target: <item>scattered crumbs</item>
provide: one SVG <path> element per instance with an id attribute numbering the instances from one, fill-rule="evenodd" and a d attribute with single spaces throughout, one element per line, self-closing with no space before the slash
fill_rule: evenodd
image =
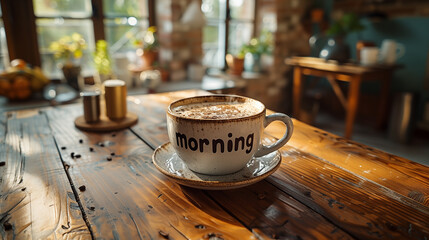
<path id="1" fill-rule="evenodd" d="M 93 152 L 94 150 L 91 146 L 89 149 L 90 152 Z"/>
<path id="2" fill-rule="evenodd" d="M 265 199 L 266 197 L 266 195 L 262 193 L 258 194 L 258 199 L 261 200 Z"/>
<path id="3" fill-rule="evenodd" d="M 154 206 L 148 205 L 148 208 L 152 209 L 153 207 Z"/>
<path id="4" fill-rule="evenodd" d="M 81 156 L 82 155 L 78 154 L 74 156 L 77 158 L 81 158 Z"/>
<path id="5" fill-rule="evenodd" d="M 81 143 L 82 145 L 83 141 L 82 139 L 81 139 L 79 139 L 79 143 Z"/>
<path id="6" fill-rule="evenodd" d="M 100 207 L 100 210 L 104 210 L 104 207 Z"/>
<path id="7" fill-rule="evenodd" d="M 83 185 L 79 187 L 79 190 L 83 192 L 84 191 L 86 190 L 86 186 L 84 185 Z"/>
<path id="8" fill-rule="evenodd" d="M 21 191 L 25 191 L 26 189 L 26 187 L 25 187 L 21 189 Z"/>
<path id="9" fill-rule="evenodd" d="M 107 161 L 112 161 L 112 157 L 108 156 L 110 157 L 107 157 Z"/>
<path id="10" fill-rule="evenodd" d="M 66 164 L 64 164 L 65 170 L 67 171 L 70 167 L 70 165 Z"/>
<path id="11" fill-rule="evenodd" d="M 112 137 L 116 137 L 116 134 L 112 134 Z"/>
<path id="12" fill-rule="evenodd" d="M 92 211 L 96 210 L 95 209 L 95 208 L 96 207 L 92 206 L 88 208 Z"/>
<path id="13" fill-rule="evenodd" d="M 199 225 L 195 225 L 195 228 L 200 229 L 205 229 L 205 226 L 201 224 L 197 224 Z"/>
<path id="14" fill-rule="evenodd" d="M 6 163 L 3 161 L 1 161 L 0 164 L 0 166 L 5 166 Z"/>
<path id="15" fill-rule="evenodd" d="M 67 149 L 64 145 L 63 147 L 62 145 L 61 150 L 66 150 Z"/>
<path id="16" fill-rule="evenodd" d="M 74 158 L 75 153 L 73 152 L 72 151 L 70 155 L 72 159 L 73 158 Z"/>
<path id="17" fill-rule="evenodd" d="M 115 152 L 111 152 L 110 156 L 111 154 L 111 156 L 115 156 Z"/>
<path id="18" fill-rule="evenodd" d="M 98 144 L 100 147 L 104 147 L 104 143 L 98 143 Z"/>
<path id="19" fill-rule="evenodd" d="M 3 223 L 3 226 L 5 231 L 8 231 L 12 229 L 12 225 L 8 222 L 7 221 Z"/>
<path id="20" fill-rule="evenodd" d="M 169 239 L 169 234 L 164 232 L 161 230 L 160 229 L 159 233 L 163 238 L 168 239 Z"/>
<path id="21" fill-rule="evenodd" d="M 64 225 L 60 226 L 63 228 L 61 229 L 67 230 L 68 228 L 68 227 Z"/>
<path id="22" fill-rule="evenodd" d="M 116 194 L 118 194 L 118 192 L 113 193 Z"/>
<path id="23" fill-rule="evenodd" d="M 163 197 L 163 194 L 159 194 L 158 197 L 159 199 L 162 195 Z"/>

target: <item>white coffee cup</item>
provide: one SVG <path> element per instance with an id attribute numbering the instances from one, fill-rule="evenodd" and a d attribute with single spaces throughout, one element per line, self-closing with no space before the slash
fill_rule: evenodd
<path id="1" fill-rule="evenodd" d="M 360 52 L 360 60 L 362 65 L 373 65 L 377 63 L 378 62 L 379 48 L 375 47 L 363 47 Z"/>
<path id="2" fill-rule="evenodd" d="M 402 57 L 405 53 L 405 49 L 404 45 L 401 44 L 396 42 L 395 41 L 390 39 L 385 39 L 387 40 L 383 40 L 381 47 L 380 54 L 380 62 L 386 64 L 394 64 L 398 58 Z"/>
<path id="3" fill-rule="evenodd" d="M 243 168 L 254 157 L 263 156 L 280 148 L 290 139 L 293 131 L 293 123 L 287 115 L 281 113 L 277 113 L 266 116 L 266 108 L 260 101 L 245 97 L 233 95 L 210 95 L 181 99 L 170 104 L 167 111 L 167 126 L 169 139 L 179 157 L 187 164 L 188 168 L 198 173 L 213 175 L 222 175 L 236 172 Z M 283 137 L 272 145 L 266 146 L 261 143 L 262 135 L 265 127 L 274 121 L 282 121 L 286 126 L 286 131 Z"/>

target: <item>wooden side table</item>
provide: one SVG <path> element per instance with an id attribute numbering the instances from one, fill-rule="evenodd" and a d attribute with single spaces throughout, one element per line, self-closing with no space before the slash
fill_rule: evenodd
<path id="1" fill-rule="evenodd" d="M 399 67 L 397 65 L 389 66 L 382 65 L 370 66 L 365 66 L 354 64 L 339 64 L 335 61 L 327 61 L 323 59 L 310 57 L 293 57 L 285 60 L 285 63 L 294 67 L 293 98 L 293 111 L 294 117 L 300 119 L 301 102 L 303 86 L 303 76 L 309 76 L 326 77 L 345 110 L 346 110 L 346 123 L 344 137 L 351 138 L 355 119 L 357 111 L 360 94 L 360 86 L 363 81 L 381 81 L 381 89 L 379 105 L 379 113 L 376 125 L 381 126 L 386 120 L 387 107 L 391 78 L 392 80 L 393 71 Z M 349 82 L 349 88 L 347 97 L 343 94 L 336 80 Z"/>

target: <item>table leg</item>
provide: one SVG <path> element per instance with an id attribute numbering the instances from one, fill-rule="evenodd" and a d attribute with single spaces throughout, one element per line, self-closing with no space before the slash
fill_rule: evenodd
<path id="1" fill-rule="evenodd" d="M 299 67 L 295 66 L 294 68 L 294 72 L 293 77 L 294 75 L 293 84 L 293 117 L 299 119 L 300 119 L 301 101 L 302 95 L 301 97 L 302 92 L 302 88 L 303 88 L 302 84 L 302 80 L 303 76 L 302 73 L 302 69 Z"/>
<path id="2" fill-rule="evenodd" d="M 348 98 L 348 105 L 346 111 L 346 121 L 345 138 L 350 139 L 352 135 L 353 127 L 357 111 L 359 98 L 361 81 L 361 77 L 357 75 L 356 76 L 352 76 L 350 83 Z"/>
<path id="3" fill-rule="evenodd" d="M 393 72 L 389 71 L 387 72 L 386 72 L 383 79 L 382 78 L 381 87 L 380 91 L 381 89 L 379 108 L 379 112 L 377 122 L 377 126 L 378 128 L 382 128 L 386 121 L 388 98 L 389 100 L 390 85 L 390 81 L 392 78 L 392 73 Z"/>

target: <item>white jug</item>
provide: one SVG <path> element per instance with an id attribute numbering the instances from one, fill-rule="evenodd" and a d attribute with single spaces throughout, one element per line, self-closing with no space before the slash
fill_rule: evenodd
<path id="1" fill-rule="evenodd" d="M 398 43 L 393 40 L 389 39 L 387 39 L 382 42 L 380 53 L 380 63 L 389 64 L 394 64 L 398 58 L 402 57 L 405 53 L 405 48 L 402 44 Z"/>

